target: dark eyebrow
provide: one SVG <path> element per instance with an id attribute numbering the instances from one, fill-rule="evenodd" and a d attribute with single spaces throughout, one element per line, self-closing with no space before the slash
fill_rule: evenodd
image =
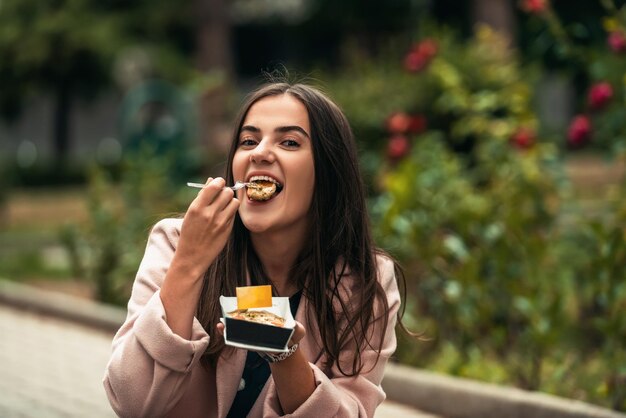
<path id="1" fill-rule="evenodd" d="M 310 139 L 309 135 L 304 129 L 296 125 L 291 126 L 287 126 L 277 127 L 274 132 L 284 133 L 292 131 L 298 132 Z M 243 125 L 240 132 L 247 131 L 256 133 L 260 133 L 261 131 L 259 128 L 251 125 Z"/>
<path id="2" fill-rule="evenodd" d="M 309 134 L 302 128 L 299 126 L 295 125 L 293 126 L 287 126 L 279 127 L 275 129 L 276 132 L 285 133 L 291 131 L 295 131 L 300 133 L 310 139 Z"/>
<path id="3" fill-rule="evenodd" d="M 256 127 L 249 125 L 243 125 L 241 129 L 242 133 L 244 131 L 250 131 L 255 133 L 259 133 L 260 131 L 260 129 Z"/>

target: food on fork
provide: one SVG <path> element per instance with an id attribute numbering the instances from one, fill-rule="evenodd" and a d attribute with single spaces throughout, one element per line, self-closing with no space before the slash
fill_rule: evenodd
<path id="1" fill-rule="evenodd" d="M 264 201 L 268 200 L 273 196 L 277 189 L 275 184 L 271 182 L 267 181 L 261 181 L 255 182 L 248 186 L 247 191 L 247 196 L 252 200 L 260 201 Z"/>
<path id="2" fill-rule="evenodd" d="M 282 187 L 277 181 L 268 176 L 254 176 L 249 181 L 247 188 L 247 195 L 249 199 L 256 201 L 267 201 L 273 197 L 281 191 Z"/>
<path id="3" fill-rule="evenodd" d="M 275 314 L 265 310 L 258 310 L 238 309 L 227 314 L 234 319 L 255 322 L 267 325 L 270 325 L 280 327 L 284 327 L 285 323 L 285 319 Z"/>

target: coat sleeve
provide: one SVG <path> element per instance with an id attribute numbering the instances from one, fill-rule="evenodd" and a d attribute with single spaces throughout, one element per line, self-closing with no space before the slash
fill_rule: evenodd
<path id="1" fill-rule="evenodd" d="M 191 369 L 199 360 L 208 345 L 209 337 L 197 319 L 193 323 L 191 340 L 185 340 L 171 330 L 166 322 L 166 315 L 160 296 L 160 288 L 174 253 L 180 230 L 180 220 L 166 219 L 156 224 L 150 234 L 145 254 L 139 268 L 133 287 L 126 320 L 113 339 L 111 356 L 105 372 L 103 383 L 111 405 L 116 413 L 121 417 L 160 417 L 166 414 L 182 396 L 189 379 Z"/>
<path id="2" fill-rule="evenodd" d="M 369 331 L 370 341 L 375 348 L 378 344 L 383 331 L 384 338 L 380 347 L 380 357 L 376 350 L 368 345 L 362 351 L 363 370 L 359 375 L 348 377 L 341 373 L 337 364 L 333 365 L 330 371 L 325 373 L 318 365 L 310 363 L 314 373 L 316 388 L 309 398 L 293 413 L 288 415 L 282 415 L 276 389 L 272 380 L 264 406 L 264 418 L 283 416 L 297 418 L 334 417 L 340 418 L 373 417 L 376 408 L 386 397 L 381 385 L 386 364 L 395 351 L 397 344 L 395 332 L 396 319 L 400 304 L 400 295 L 395 275 L 393 262 L 385 257 L 379 257 L 379 280 L 387 297 L 389 308 L 387 326 L 383 330 L 383 321 L 376 322 Z M 351 349 L 342 350 L 342 364 L 346 364 L 345 370 L 351 370 Z M 375 312 L 381 312 L 379 306 L 375 308 Z"/>

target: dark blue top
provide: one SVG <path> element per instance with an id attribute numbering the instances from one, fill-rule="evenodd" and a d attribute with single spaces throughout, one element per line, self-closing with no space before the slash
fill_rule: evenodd
<path id="1" fill-rule="evenodd" d="M 268 362 L 261 358 L 256 352 L 248 351 L 245 365 L 241 379 L 245 382 L 244 388 L 238 391 L 228 414 L 226 418 L 245 418 L 251 409 L 266 383 L 271 373 Z M 295 317 L 301 297 L 302 292 L 300 291 L 289 298 L 291 314 Z"/>

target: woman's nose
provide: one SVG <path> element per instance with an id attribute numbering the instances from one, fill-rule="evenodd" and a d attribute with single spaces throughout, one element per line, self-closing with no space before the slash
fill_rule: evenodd
<path id="1" fill-rule="evenodd" d="M 250 158 L 251 162 L 258 163 L 270 163 L 274 162 L 275 157 L 271 149 L 267 140 L 262 140 L 254 149 L 251 153 Z"/>

